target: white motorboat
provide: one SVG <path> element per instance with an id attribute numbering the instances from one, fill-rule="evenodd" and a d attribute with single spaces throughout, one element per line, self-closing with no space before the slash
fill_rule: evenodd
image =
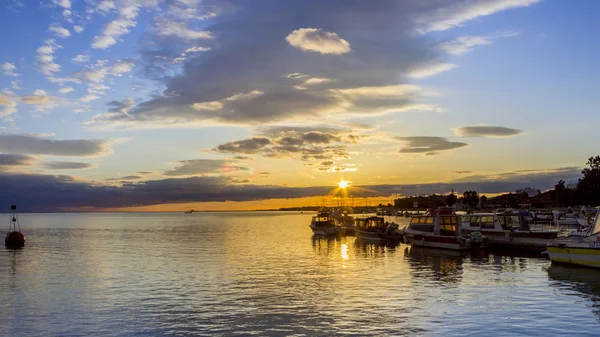
<path id="1" fill-rule="evenodd" d="M 412 217 L 409 226 L 404 228 L 403 232 L 405 240 L 415 246 L 460 250 L 484 247 L 487 242 L 487 238 L 479 232 L 473 231 L 469 234 L 462 232 L 460 217 L 456 215 L 453 211 L 432 211 L 429 215 L 417 216 Z"/>
<path id="2" fill-rule="evenodd" d="M 338 230 L 336 226 L 336 222 L 335 218 L 331 213 L 327 212 L 320 212 L 315 216 L 313 216 L 311 222 L 310 227 L 315 235 L 336 235 Z"/>
<path id="3" fill-rule="evenodd" d="M 355 220 L 354 231 L 357 238 L 367 241 L 382 242 L 398 242 L 400 237 L 398 234 L 397 227 L 392 223 L 386 223 L 383 217 L 372 216 L 365 218 L 356 218 Z"/>
<path id="4" fill-rule="evenodd" d="M 558 231 L 538 231 L 530 229 L 529 222 L 524 218 L 524 214 L 516 214 L 478 213 L 467 215 L 464 219 L 462 225 L 462 229 L 465 234 L 476 232 L 480 232 L 488 238 L 488 246 L 493 247 L 514 247 L 544 250 L 548 242 L 558 237 Z"/>
<path id="5" fill-rule="evenodd" d="M 600 217 L 596 217 L 593 225 L 589 227 L 587 231 L 583 233 L 572 233 L 567 236 L 558 238 L 547 244 L 547 253 L 550 259 L 554 263 L 564 263 L 591 267 L 600 268 Z"/>

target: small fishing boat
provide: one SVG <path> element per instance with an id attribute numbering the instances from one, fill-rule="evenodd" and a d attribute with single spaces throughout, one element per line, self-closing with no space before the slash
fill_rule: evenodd
<path id="1" fill-rule="evenodd" d="M 476 231 L 467 234 L 462 232 L 460 217 L 455 214 L 453 210 L 442 209 L 438 210 L 432 210 L 428 215 L 416 216 L 412 217 L 409 225 L 403 229 L 404 239 L 414 246 L 449 249 L 456 250 L 462 250 L 485 247 L 487 241 L 487 237 Z"/>
<path id="2" fill-rule="evenodd" d="M 399 242 L 401 237 L 398 233 L 397 227 L 392 223 L 386 223 L 383 217 L 373 216 L 365 218 L 359 218 L 355 219 L 354 231 L 357 238 L 367 241 L 380 242 Z"/>
<path id="3" fill-rule="evenodd" d="M 593 225 L 588 228 L 586 232 L 582 233 L 572 233 L 567 236 L 557 238 L 548 243 L 546 252 L 553 263 L 561 263 L 585 266 L 590 267 L 600 268 L 600 217 L 596 217 Z"/>
<path id="4" fill-rule="evenodd" d="M 531 230 L 530 223 L 525 218 L 525 213 L 510 213 L 506 214 L 488 213 L 477 213 L 468 215 L 463 218 L 462 229 L 465 234 L 470 234 L 475 232 L 479 232 L 487 237 L 489 247 L 516 247 L 528 249 L 535 249 L 544 250 L 548 242 L 558 237 L 558 231 Z"/>
<path id="5" fill-rule="evenodd" d="M 11 209 L 12 213 L 9 229 L 5 237 L 5 246 L 8 248 L 17 248 L 24 247 L 26 240 L 25 236 L 21 233 L 20 226 L 18 220 L 18 216 L 16 212 L 16 205 L 11 205 Z"/>
<path id="6" fill-rule="evenodd" d="M 311 222 L 310 227 L 315 235 L 336 235 L 338 231 L 336 224 L 336 220 L 332 213 L 322 211 L 324 212 L 320 212 L 315 216 L 313 216 Z"/>

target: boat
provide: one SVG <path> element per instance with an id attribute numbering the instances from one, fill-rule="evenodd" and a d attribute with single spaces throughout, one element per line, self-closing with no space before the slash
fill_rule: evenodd
<path id="1" fill-rule="evenodd" d="M 558 231 L 539 230 L 531 230 L 530 223 L 525 217 L 526 213 L 521 213 L 507 213 L 503 214 L 493 213 L 477 213 L 468 215 L 463 218 L 462 229 L 465 234 L 479 232 L 489 238 L 487 243 L 490 248 L 494 247 L 505 248 L 514 247 L 544 251 L 548 242 L 558 237 Z"/>
<path id="2" fill-rule="evenodd" d="M 363 218 L 356 218 L 354 228 L 355 234 L 357 238 L 367 241 L 380 242 L 399 242 L 401 237 L 398 232 L 396 225 L 392 223 L 386 223 L 383 217 L 375 216 Z"/>
<path id="3" fill-rule="evenodd" d="M 409 226 L 405 227 L 403 231 L 405 241 L 415 246 L 424 247 L 458 250 L 476 249 L 485 247 L 488 238 L 478 232 L 474 231 L 468 234 L 462 232 L 460 217 L 451 209 L 442 209 L 438 210 L 431 210 L 428 215 L 412 216 Z"/>
<path id="4" fill-rule="evenodd" d="M 323 211 L 314 216 L 313 215 L 311 222 L 310 227 L 315 235 L 337 235 L 338 231 L 336 224 L 336 220 L 332 213 L 327 212 Z"/>
<path id="5" fill-rule="evenodd" d="M 589 226 L 585 232 L 581 233 L 575 232 L 563 237 L 558 237 L 547 244 L 546 252 L 553 263 L 562 263 L 589 267 L 600 268 L 600 217 L 596 217 L 592 226 Z"/>
<path id="6" fill-rule="evenodd" d="M 20 248 L 25 246 L 26 239 L 24 235 L 22 234 L 20 229 L 20 225 L 18 221 L 18 216 L 16 212 L 16 205 L 11 205 L 12 216 L 11 217 L 11 221 L 9 225 L 9 230 L 5 237 L 5 246 L 8 248 Z"/>

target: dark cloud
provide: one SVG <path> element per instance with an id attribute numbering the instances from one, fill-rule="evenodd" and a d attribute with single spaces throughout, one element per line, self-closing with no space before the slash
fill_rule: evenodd
<path id="1" fill-rule="evenodd" d="M 353 143 L 345 137 L 352 131 L 348 129 L 320 126 L 312 128 L 308 127 L 276 127 L 260 128 L 260 136 L 238 141 L 231 142 L 217 146 L 213 151 L 223 153 L 235 153 L 258 154 L 268 158 L 298 158 L 305 161 L 316 160 L 346 159 L 350 157 L 345 144 Z"/>
<path id="2" fill-rule="evenodd" d="M 27 155 L 19 154 L 8 154 L 0 153 L 0 167 L 5 166 L 22 166 L 31 165 L 31 163 L 36 159 L 32 157 Z"/>
<path id="3" fill-rule="evenodd" d="M 177 168 L 163 172 L 165 176 L 175 176 L 196 175 L 233 172 L 238 171 L 249 171 L 249 168 L 235 165 L 229 161 L 220 159 L 197 159 L 195 160 L 186 160 L 177 162 L 178 167 Z"/>
<path id="4" fill-rule="evenodd" d="M 467 126 L 456 129 L 457 135 L 465 137 L 507 137 L 519 135 L 524 132 L 521 130 L 498 126 Z"/>
<path id="5" fill-rule="evenodd" d="M 252 138 L 238 141 L 230 142 L 218 146 L 216 149 L 219 152 L 240 153 L 249 154 L 253 154 L 258 152 L 265 147 L 270 144 L 271 144 L 271 140 L 265 137 L 254 137 Z"/>
<path id="6" fill-rule="evenodd" d="M 109 178 L 104 180 L 111 181 L 119 181 L 123 182 L 123 180 L 129 181 L 132 180 L 139 180 L 144 178 L 142 176 L 132 175 L 128 175 L 130 176 L 125 176 L 117 178 Z M 141 172 L 139 172 L 142 174 L 145 174 Z"/>
<path id="7" fill-rule="evenodd" d="M 471 171 L 466 170 L 463 170 L 459 171 L 453 171 L 449 173 L 462 174 L 469 174 L 473 172 Z"/>
<path id="8" fill-rule="evenodd" d="M 230 178 L 219 176 L 163 179 L 124 184 L 120 186 L 105 186 L 77 180 L 67 176 L 0 173 L 0 190 L 12 193 L 0 193 L 0 204 L 8 205 L 12 203 L 19 204 L 20 209 L 27 212 L 38 212 L 55 211 L 85 207 L 96 207 L 100 208 L 141 206 L 169 203 L 216 201 L 245 201 L 278 198 L 294 198 L 329 195 L 335 191 L 335 186 L 292 187 L 269 185 L 254 185 L 245 183 L 239 178 Z M 459 193 L 468 190 L 476 190 L 479 194 L 510 192 L 528 186 L 544 190 L 552 188 L 558 180 L 572 180 L 581 176 L 580 170 L 548 170 L 547 172 L 509 175 L 473 176 L 452 182 L 423 184 L 397 185 L 389 184 L 384 185 L 352 186 L 350 193 L 356 198 L 363 197 L 388 196 L 395 194 L 407 195 L 441 193 L 448 193 L 453 189 Z"/>
<path id="9" fill-rule="evenodd" d="M 322 162 L 321 161 L 320 166 L 327 167 L 332 166 L 334 163 L 334 161 L 324 161 L 326 162 Z"/>
<path id="10" fill-rule="evenodd" d="M 110 152 L 109 146 L 111 142 L 106 140 L 83 139 L 61 140 L 57 140 L 33 135 L 23 134 L 0 134 L 0 151 L 12 153 L 38 154 L 45 155 L 65 156 L 82 157 L 99 156 Z"/>
<path id="11" fill-rule="evenodd" d="M 247 156 L 235 156 L 233 157 L 232 158 L 232 159 L 237 160 L 251 160 L 254 158 Z"/>
<path id="12" fill-rule="evenodd" d="M 395 139 L 406 143 L 399 151 L 399 153 L 422 153 L 428 155 L 435 155 L 441 151 L 446 151 L 460 148 L 468 146 L 469 144 L 461 142 L 453 142 L 441 137 L 437 137 L 418 136 L 414 137 L 395 137 Z"/>
<path id="13" fill-rule="evenodd" d="M 440 63 L 443 55 L 432 46 L 428 36 L 415 34 L 416 29 L 423 25 L 416 20 L 427 14 L 431 16 L 443 6 L 438 2 L 425 2 L 386 0 L 374 2 L 337 0 L 324 2 L 315 0 L 297 1 L 226 1 L 230 9 L 207 21 L 213 23 L 206 28 L 213 39 L 203 41 L 202 45 L 212 49 L 181 58 L 183 72 L 177 75 L 172 72 L 168 63 L 183 51 L 180 41 L 152 35 L 145 42 L 142 59 L 146 64 L 146 74 L 167 87 L 161 95 L 138 104 L 127 114 L 108 113 L 94 118 L 91 123 L 131 127 L 139 126 L 198 125 L 213 123 L 260 124 L 300 118 L 318 118 L 345 115 L 363 116 L 381 114 L 411 109 L 420 98 L 420 87 L 399 85 L 399 81 L 416 70 Z M 342 53 L 340 47 L 346 43 L 353 47 Z M 298 76 L 285 76 L 296 72 Z M 330 49 L 337 42 L 337 49 Z"/>
<path id="14" fill-rule="evenodd" d="M 148 171 L 141 171 L 136 173 L 141 174 L 145 175 L 153 173 L 154 172 Z"/>
<path id="15" fill-rule="evenodd" d="M 50 161 L 52 162 L 47 162 L 43 163 L 43 167 L 47 169 L 58 170 L 65 169 L 63 170 L 82 169 L 86 169 L 94 167 L 94 165 L 89 163 L 78 162 L 62 161 Z"/>
<path id="16" fill-rule="evenodd" d="M 332 134 L 319 132 L 320 131 L 310 131 L 312 132 L 307 132 L 302 135 L 302 139 L 307 142 L 310 143 L 319 143 L 328 144 L 332 142 L 333 141 L 339 141 L 340 139 Z"/>

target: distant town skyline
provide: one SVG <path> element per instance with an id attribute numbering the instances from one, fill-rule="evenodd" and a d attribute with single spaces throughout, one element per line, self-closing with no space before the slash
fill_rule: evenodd
<path id="1" fill-rule="evenodd" d="M 588 157 L 598 154 L 599 99 L 595 93 L 600 75 L 593 39 L 600 26 L 594 15 L 600 8 L 597 1 L 564 2 L 548 0 L 399 1 L 77 0 L 10 0 L 0 6 L 2 49 L 0 58 L 0 203 L 18 203 L 31 210 L 106 210 L 261 209 L 287 207 L 312 203 L 336 188 L 341 179 L 347 181 L 357 197 L 388 198 L 392 195 L 439 194 L 470 189 L 491 195 L 529 187 L 546 191 L 559 181 L 576 182 Z"/>

